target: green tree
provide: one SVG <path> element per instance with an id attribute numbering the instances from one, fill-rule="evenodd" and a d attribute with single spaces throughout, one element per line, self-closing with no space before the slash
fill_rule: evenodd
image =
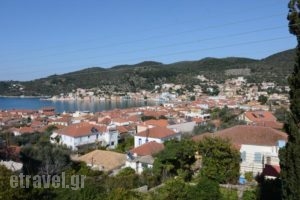
<path id="1" fill-rule="evenodd" d="M 257 193 L 255 189 L 249 189 L 243 192 L 243 200 L 257 200 L 257 194 L 255 193 Z"/>
<path id="2" fill-rule="evenodd" d="M 289 113 L 286 108 L 282 107 L 281 107 L 277 109 L 276 108 L 274 115 L 277 119 L 279 122 L 283 122 L 286 123 L 287 121 L 287 119 L 289 115 Z"/>
<path id="3" fill-rule="evenodd" d="M 197 185 L 191 189 L 189 196 L 190 196 L 189 199 L 194 200 L 209 200 L 213 199 L 214 200 L 218 200 L 222 198 L 219 185 L 217 182 L 207 178 L 208 177 L 201 177 Z"/>
<path id="4" fill-rule="evenodd" d="M 122 188 L 125 189 L 133 189 L 139 187 L 139 177 L 135 172 L 135 170 L 129 167 L 125 167 L 127 168 L 122 169 L 116 176 L 107 178 L 106 181 L 106 186 L 110 189 Z"/>
<path id="5" fill-rule="evenodd" d="M 288 80 L 290 88 L 290 108 L 291 112 L 289 116 L 288 122 L 285 126 L 286 131 L 288 135 L 288 141 L 285 148 L 281 149 L 280 154 L 280 160 L 282 184 L 282 198 L 288 200 L 299 200 L 300 198 L 300 136 L 300 10 L 300 0 L 290 0 L 288 5 L 289 11 L 288 15 L 289 25 L 289 30 L 291 34 L 295 35 L 297 39 L 296 56 L 293 73 L 290 76 Z"/>
<path id="6" fill-rule="evenodd" d="M 206 177 L 219 183 L 236 183 L 238 179 L 239 175 L 240 154 L 237 150 L 233 148 L 229 141 L 216 137 L 206 137 L 198 144 L 198 150 L 202 157 L 202 167 L 200 175 Z"/>
<path id="7" fill-rule="evenodd" d="M 259 101 L 261 103 L 261 105 L 265 105 L 268 100 L 268 97 L 264 96 L 265 95 L 260 95 L 258 99 L 258 103 Z"/>
<path id="8" fill-rule="evenodd" d="M 119 173 L 115 176 L 119 177 L 123 177 L 126 176 L 135 175 L 135 170 L 130 167 L 127 167 L 123 169 L 119 171 Z"/>
<path id="9" fill-rule="evenodd" d="M 134 137 L 132 136 L 128 136 L 126 137 L 118 143 L 118 145 L 116 149 L 114 150 L 118 152 L 124 153 L 131 149 L 132 147 L 133 149 L 134 143 Z"/>
<path id="10" fill-rule="evenodd" d="M 25 192 L 26 191 L 20 188 L 21 187 L 13 188 L 10 185 L 10 178 L 13 174 L 14 175 L 11 171 L 5 168 L 4 166 L 0 165 L 0 199 L 12 200 L 25 199 L 26 199 Z"/>
<path id="11" fill-rule="evenodd" d="M 157 157 L 154 162 L 153 170 L 156 175 L 161 176 L 162 180 L 179 174 L 184 176 L 183 179 L 187 180 L 191 178 L 191 171 L 190 167 L 195 161 L 195 145 L 193 141 L 187 140 L 178 141 L 176 140 L 172 140 L 165 143 L 165 149 L 157 155 Z"/>
<path id="12" fill-rule="evenodd" d="M 79 200 L 86 199 L 101 200 L 106 198 L 107 197 L 107 193 L 104 187 L 104 183 L 102 182 L 104 181 L 99 178 L 95 178 L 89 177 L 84 180 L 84 188 L 80 188 L 76 190 L 72 190 L 71 188 L 58 188 L 54 189 L 55 193 L 56 194 L 55 199 L 64 200 Z M 66 181 L 70 180 L 70 176 L 66 176 Z M 67 185 L 71 184 L 68 182 L 66 182 Z"/>
<path id="13" fill-rule="evenodd" d="M 191 186 L 190 186 L 182 180 L 178 179 L 171 179 L 173 180 L 168 180 L 163 187 L 159 189 L 157 193 L 154 195 L 153 195 L 152 199 L 172 199 L 181 200 L 192 199 L 190 198 L 191 194 Z"/>
<path id="14" fill-rule="evenodd" d="M 109 200 L 125 200 L 129 199 L 131 200 L 135 200 L 144 199 L 142 198 L 143 196 L 139 193 L 134 191 L 123 189 L 125 188 L 117 188 L 113 190 L 108 194 L 108 195 L 106 199 Z"/>
<path id="15" fill-rule="evenodd" d="M 56 146 L 49 143 L 48 144 L 42 143 L 43 144 L 29 145 L 26 146 L 21 149 L 21 159 L 23 163 L 23 167 L 24 173 L 29 174 L 45 174 L 50 175 L 59 174 L 63 171 L 69 168 L 71 163 L 70 156 L 70 150 L 66 148 L 60 146 Z"/>
<path id="16" fill-rule="evenodd" d="M 281 180 L 277 178 L 278 179 L 267 179 L 263 176 L 256 177 L 259 184 L 258 183 L 257 198 L 259 200 L 271 199 L 274 200 L 281 200 L 282 198 L 281 193 L 282 193 L 281 189 L 282 187 Z"/>

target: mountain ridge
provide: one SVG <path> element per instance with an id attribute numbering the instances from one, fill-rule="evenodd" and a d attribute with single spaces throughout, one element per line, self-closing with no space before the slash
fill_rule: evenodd
<path id="1" fill-rule="evenodd" d="M 294 58 L 294 49 L 279 52 L 259 60 L 250 58 L 236 57 L 217 58 L 209 57 L 194 61 L 183 61 L 167 64 L 155 61 L 146 61 L 131 65 L 117 65 L 110 68 L 95 67 L 91 67 L 76 71 L 58 75 L 56 74 L 46 77 L 29 81 L 0 81 L 0 95 L 17 96 L 21 95 L 36 96 L 41 96 L 56 95 L 62 93 L 66 93 L 78 88 L 97 88 L 102 89 L 108 92 L 112 91 L 117 92 L 134 92 L 141 89 L 152 90 L 155 85 L 159 85 L 163 83 L 172 82 L 177 84 L 194 85 L 200 82 L 194 77 L 197 75 L 203 75 L 210 79 L 214 80 L 218 83 L 222 83 L 226 79 L 238 76 L 245 76 L 250 82 L 274 81 L 282 86 L 287 83 L 286 78 L 291 72 L 293 68 Z M 237 74 L 225 73 L 229 70 L 238 72 Z M 248 72 L 243 74 L 243 69 L 247 69 Z M 21 85 L 21 89 L 12 85 Z"/>

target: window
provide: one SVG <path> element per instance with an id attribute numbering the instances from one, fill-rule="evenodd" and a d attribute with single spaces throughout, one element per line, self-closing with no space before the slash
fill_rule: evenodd
<path id="1" fill-rule="evenodd" d="M 255 152 L 254 155 L 254 162 L 259 163 L 263 162 L 262 161 L 262 154 L 258 152 Z"/>
<path id="2" fill-rule="evenodd" d="M 242 162 L 246 161 L 246 151 L 243 151 L 241 154 L 241 160 Z"/>
<path id="3" fill-rule="evenodd" d="M 138 142 L 139 140 L 138 144 L 141 145 L 142 145 L 142 139 L 140 137 L 139 139 Z"/>
<path id="4" fill-rule="evenodd" d="M 111 142 L 111 146 L 114 146 L 114 142 Z"/>

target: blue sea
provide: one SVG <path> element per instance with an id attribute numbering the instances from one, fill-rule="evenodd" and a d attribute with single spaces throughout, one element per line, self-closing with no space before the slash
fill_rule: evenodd
<path id="1" fill-rule="evenodd" d="M 66 112 L 85 111 L 96 112 L 115 109 L 116 108 L 126 108 L 157 105 L 157 102 L 141 101 L 126 100 L 120 101 L 67 101 L 58 101 L 42 100 L 39 98 L 5 97 L 0 97 L 0 110 L 21 109 L 28 109 L 37 110 L 44 107 L 54 107 L 56 112 L 60 113 L 66 111 Z"/>

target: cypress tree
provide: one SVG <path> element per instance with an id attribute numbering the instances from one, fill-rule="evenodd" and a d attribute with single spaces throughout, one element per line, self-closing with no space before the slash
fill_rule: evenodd
<path id="1" fill-rule="evenodd" d="M 290 88 L 290 111 L 289 119 L 287 124 L 285 124 L 285 129 L 288 135 L 288 141 L 285 148 L 281 149 L 280 152 L 281 180 L 282 178 L 282 199 L 289 200 L 300 200 L 300 0 L 290 0 L 288 5 L 289 11 L 287 18 L 289 22 L 289 29 L 290 33 L 296 36 L 297 42 L 294 70 L 290 76 L 288 80 Z"/>

